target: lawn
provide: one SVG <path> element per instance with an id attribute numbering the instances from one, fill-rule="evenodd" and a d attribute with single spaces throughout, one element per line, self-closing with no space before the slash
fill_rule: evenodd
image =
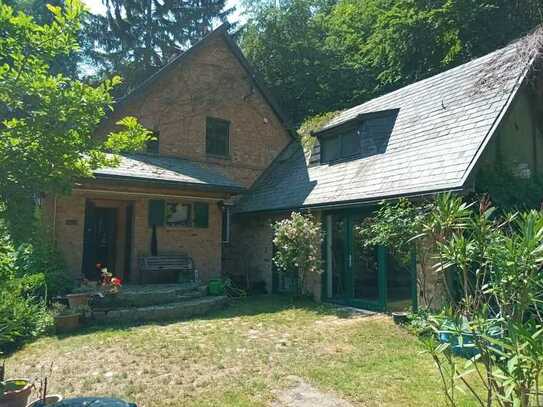
<path id="1" fill-rule="evenodd" d="M 202 319 L 180 322 L 134 326 L 92 327 L 70 336 L 43 338 L 27 346 L 6 360 L 9 376 L 33 377 L 39 374 L 41 366 L 54 362 L 53 374 L 50 379 L 51 391 L 67 396 L 82 395 L 108 395 L 136 402 L 141 406 L 262 406 L 272 404 L 278 393 L 291 385 L 294 376 L 323 392 L 330 393 L 355 405 L 370 406 L 428 406 L 445 405 L 436 371 L 429 357 L 421 354 L 419 341 L 405 330 L 394 325 L 390 318 L 380 315 L 371 316 L 349 315 L 330 306 L 299 302 L 294 306 L 287 297 L 254 297 L 234 303 L 228 308 Z"/>

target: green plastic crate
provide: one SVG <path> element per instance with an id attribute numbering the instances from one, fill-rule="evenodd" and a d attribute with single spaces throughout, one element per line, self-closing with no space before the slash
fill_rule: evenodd
<path id="1" fill-rule="evenodd" d="M 217 279 L 213 279 L 208 282 L 208 294 L 212 296 L 217 296 L 224 295 L 224 284 L 221 280 Z"/>

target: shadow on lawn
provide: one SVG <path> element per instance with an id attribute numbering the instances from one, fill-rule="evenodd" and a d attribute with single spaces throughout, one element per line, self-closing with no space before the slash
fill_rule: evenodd
<path id="1" fill-rule="evenodd" d="M 248 316 L 253 316 L 278 313 L 284 311 L 294 309 L 300 309 L 310 311 L 321 316 L 334 316 L 347 319 L 352 317 L 353 313 L 348 310 L 344 309 L 328 304 L 319 304 L 309 299 L 294 299 L 290 296 L 284 295 L 261 295 L 238 299 L 233 299 L 228 307 L 217 311 L 213 311 L 206 315 L 185 319 L 173 319 L 169 320 L 152 322 L 148 321 L 144 322 L 131 321 L 125 323 L 121 322 L 111 323 L 92 323 L 73 332 L 64 334 L 56 334 L 56 338 L 64 338 L 95 333 L 104 331 L 120 331 L 135 327 L 146 326 L 165 326 L 173 323 L 193 321 L 198 320 L 209 321 Z"/>

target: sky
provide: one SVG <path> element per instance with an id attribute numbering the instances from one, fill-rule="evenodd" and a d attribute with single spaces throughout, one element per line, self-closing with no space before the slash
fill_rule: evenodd
<path id="1" fill-rule="evenodd" d="M 104 8 L 102 4 L 102 0 L 82 0 L 87 6 L 92 13 L 97 14 L 101 14 L 104 12 Z M 237 10 L 229 16 L 229 22 L 233 23 L 234 22 L 239 22 L 244 18 L 240 16 L 240 12 L 239 7 Z M 239 6 L 239 1 L 240 0 L 226 0 L 226 7 L 229 8 L 234 6 Z"/>

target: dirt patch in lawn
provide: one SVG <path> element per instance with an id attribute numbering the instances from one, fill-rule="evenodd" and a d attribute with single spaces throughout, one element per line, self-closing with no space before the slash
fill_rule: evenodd
<path id="1" fill-rule="evenodd" d="M 270 405 L 274 407 L 353 407 L 353 404 L 342 399 L 330 392 L 324 392 L 314 387 L 298 377 L 289 377 L 289 380 L 293 383 L 286 389 L 276 392 L 277 399 Z"/>

